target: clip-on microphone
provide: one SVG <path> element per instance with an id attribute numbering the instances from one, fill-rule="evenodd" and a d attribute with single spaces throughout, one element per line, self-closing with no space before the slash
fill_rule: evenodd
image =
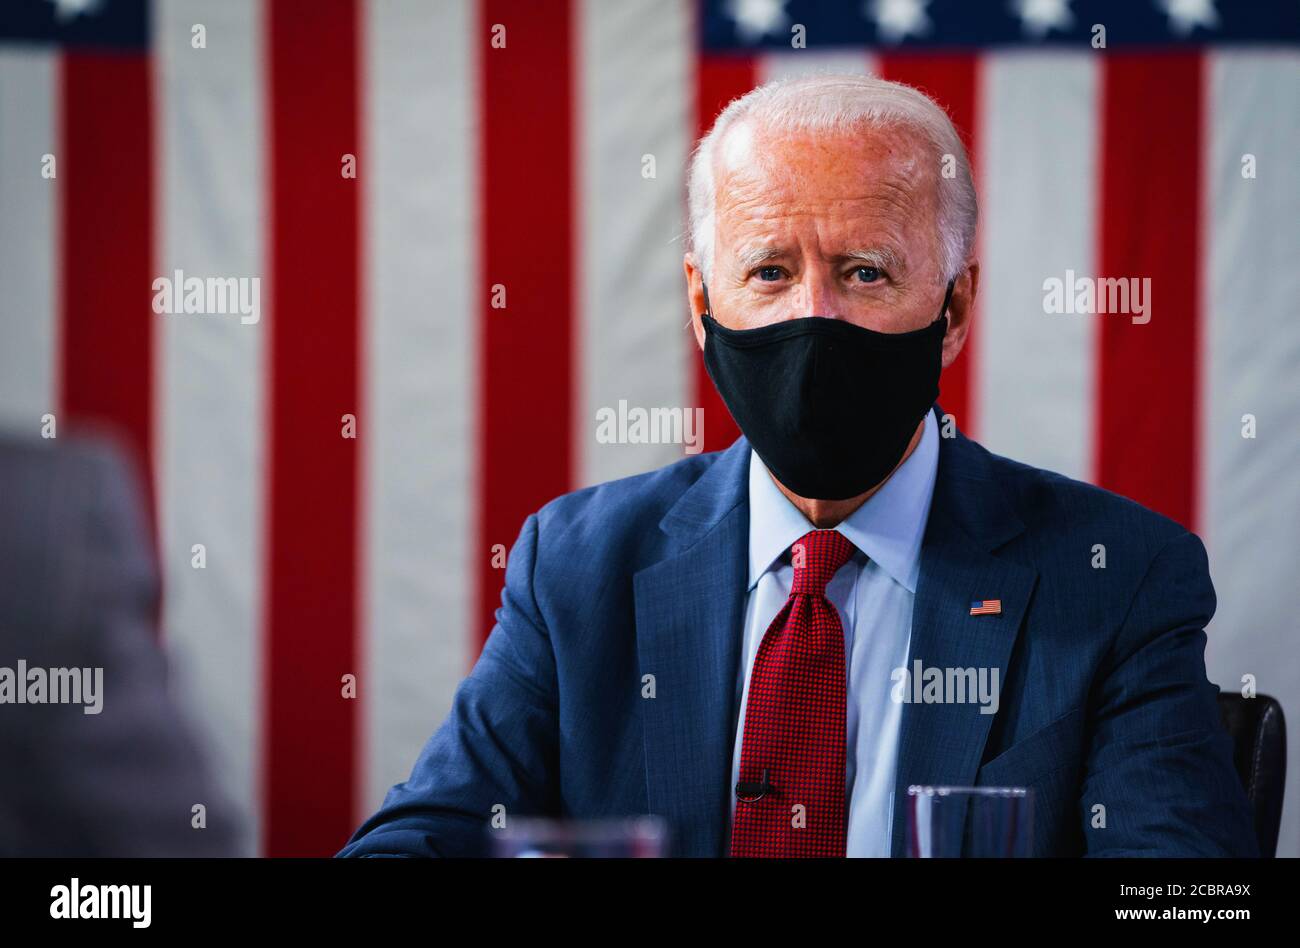
<path id="1" fill-rule="evenodd" d="M 770 783 L 769 778 L 770 771 L 764 768 L 760 782 L 739 781 L 735 786 L 735 792 L 737 800 L 744 803 L 753 803 L 763 798 L 769 792 L 775 789 L 774 785 Z"/>

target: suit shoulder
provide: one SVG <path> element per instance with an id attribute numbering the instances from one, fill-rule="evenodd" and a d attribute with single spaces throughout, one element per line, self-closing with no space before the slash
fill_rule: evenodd
<path id="1" fill-rule="evenodd" d="M 661 559 L 671 537 L 658 527 L 666 514 L 715 464 L 723 452 L 692 456 L 649 472 L 605 482 L 559 496 L 542 507 L 535 515 L 536 532 L 531 539 L 532 576 L 528 578 L 539 607 L 551 615 L 574 615 L 590 607 L 590 589 L 631 589 L 620 584 L 640 569 Z"/>
<path id="2" fill-rule="evenodd" d="M 981 447 L 987 456 L 991 475 L 1003 484 L 1015 508 L 1030 531 L 1055 537 L 1072 536 L 1102 542 L 1107 538 L 1121 537 L 1126 543 L 1139 543 L 1153 555 L 1174 538 L 1188 532 L 1185 527 L 1169 517 L 1120 494 L 1060 473 L 994 454 Z"/>
<path id="3" fill-rule="evenodd" d="M 598 532 L 603 535 L 620 531 L 639 531 L 655 527 L 682 494 L 692 486 L 724 453 L 720 451 L 691 456 L 651 471 L 604 482 L 559 496 L 544 505 L 536 514 L 540 531 L 588 534 Z"/>
<path id="4" fill-rule="evenodd" d="M 136 464 L 108 433 L 91 431 L 51 440 L 0 433 L 0 497 L 10 509 L 19 510 L 29 506 L 40 508 L 57 501 L 59 508 L 69 514 L 95 509 L 121 510 L 124 500 L 133 502 L 139 474 Z"/>

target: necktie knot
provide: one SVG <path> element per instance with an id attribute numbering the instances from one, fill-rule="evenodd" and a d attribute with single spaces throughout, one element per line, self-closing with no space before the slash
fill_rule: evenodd
<path id="1" fill-rule="evenodd" d="M 833 530 L 816 530 L 806 534 L 791 546 L 791 556 L 794 573 L 791 595 L 825 595 L 826 586 L 834 575 L 851 557 L 855 549 L 852 543 L 841 534 Z"/>

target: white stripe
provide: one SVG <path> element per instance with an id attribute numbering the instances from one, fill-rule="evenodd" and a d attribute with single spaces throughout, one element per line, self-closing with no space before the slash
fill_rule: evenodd
<path id="1" fill-rule="evenodd" d="M 244 325 L 239 315 L 158 315 L 155 415 L 162 565 L 165 585 L 164 634 L 178 678 L 175 693 L 190 702 L 194 724 L 206 732 L 213 761 L 227 795 L 244 811 L 248 852 L 259 838 L 260 758 L 262 709 L 261 612 L 263 573 L 263 354 L 269 323 L 267 286 L 261 286 L 261 322 Z M 158 102 L 160 186 L 156 275 L 170 277 L 179 268 L 186 276 L 260 278 L 264 271 L 263 207 L 264 203 L 262 9 L 257 0 L 236 0 L 216 5 L 194 0 L 178 0 L 158 7 L 154 93 Z M 205 25 L 207 49 L 191 48 L 191 27 Z M 206 547 L 206 569 L 192 568 L 193 545 Z"/>
<path id="2" fill-rule="evenodd" d="M 1300 296 L 1300 228 L 1300 180 L 1295 171 L 1300 150 L 1300 116 L 1294 91 L 1300 87 L 1300 57 L 1294 53 L 1222 52 L 1208 56 L 1206 192 L 1209 196 L 1204 295 L 1201 524 L 1209 550 L 1219 608 L 1208 632 L 1207 663 L 1210 678 L 1227 691 L 1239 691 L 1243 674 L 1256 675 L 1258 691 L 1278 698 L 1293 721 L 1300 706 L 1300 651 L 1296 646 L 1300 557 L 1295 528 L 1300 521 L 1300 447 L 1295 420 L 1300 417 L 1300 328 L 1295 305 Z M 1289 730 L 1287 786 L 1278 856 L 1300 856 L 1300 726 Z M 1242 416 L 1255 416 L 1258 436 L 1244 439 Z M 1243 178 L 1243 155 L 1254 155 L 1257 177 Z"/>
<path id="3" fill-rule="evenodd" d="M 757 62 L 758 80 L 760 84 L 776 79 L 823 73 L 868 74 L 877 72 L 876 59 L 865 51 L 847 51 L 795 50 L 788 51 L 765 53 L 759 56 Z"/>
<path id="4" fill-rule="evenodd" d="M 693 112 L 691 8 L 684 0 L 584 0 L 581 6 L 578 168 L 576 178 L 580 185 L 580 318 L 577 343 L 580 371 L 575 425 L 575 465 L 580 483 L 594 483 L 662 466 L 684 456 L 683 444 L 614 444 L 597 442 L 597 413 L 605 408 L 617 412 L 620 399 L 630 408 L 689 408 L 689 373 L 694 357 L 682 264 L 684 169 L 691 143 L 688 133 Z M 654 178 L 644 176 L 648 155 L 654 159 Z"/>
<path id="5" fill-rule="evenodd" d="M 1095 262 L 1097 159 L 1094 146 L 1098 103 L 1097 59 L 1091 55 L 1056 53 L 994 54 L 983 61 L 980 97 L 982 110 L 976 166 L 981 192 L 981 264 L 978 345 L 972 409 L 982 443 L 993 451 L 1079 479 L 1090 476 L 1094 383 L 1095 316 L 1047 314 L 1044 310 L 1044 280 L 1065 279 L 1067 269 L 1080 276 L 1092 276 Z"/>
<path id="6" fill-rule="evenodd" d="M 374 811 L 391 785 L 406 780 L 421 748 L 449 710 L 455 686 L 468 670 L 478 630 L 471 628 L 472 568 L 486 552 L 472 549 L 476 338 L 474 275 L 476 271 L 476 73 L 470 42 L 476 15 L 469 0 L 429 4 L 424 0 L 373 0 L 365 8 L 364 137 L 369 171 L 362 171 L 365 248 L 364 462 L 362 532 L 365 544 L 361 615 L 365 624 L 362 685 L 364 723 L 358 803 L 360 819 Z"/>
<path id="7" fill-rule="evenodd" d="M 57 54 L 42 50 L 9 48 L 0 53 L 0 289 L 0 424 L 33 438 L 41 431 L 41 415 L 58 412 L 58 293 L 56 284 L 59 178 L 42 177 L 43 156 L 49 154 L 62 161 L 55 123 L 59 110 Z"/>

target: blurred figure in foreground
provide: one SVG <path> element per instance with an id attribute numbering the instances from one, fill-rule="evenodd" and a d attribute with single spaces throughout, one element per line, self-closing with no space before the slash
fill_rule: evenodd
<path id="1" fill-rule="evenodd" d="M 116 453 L 103 442 L 30 442 L 0 436 L 0 856 L 236 856 L 237 826 L 229 808 L 216 795 L 196 746 L 167 693 L 165 660 L 153 637 L 159 585 L 135 479 Z"/>

